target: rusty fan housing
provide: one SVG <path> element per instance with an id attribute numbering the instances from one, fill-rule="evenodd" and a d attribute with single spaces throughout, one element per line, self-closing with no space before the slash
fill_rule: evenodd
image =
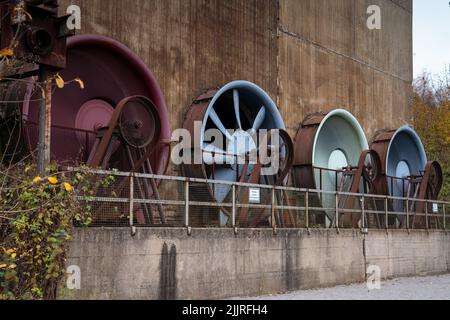
<path id="1" fill-rule="evenodd" d="M 99 130 L 108 126 L 115 109 L 119 102 L 128 97 L 141 96 L 147 97 L 152 102 L 158 113 L 158 117 L 150 116 L 136 108 L 126 110 L 124 117 L 130 112 L 133 119 L 142 115 L 142 123 L 138 123 L 139 119 L 133 120 L 133 125 L 139 126 L 140 131 L 146 130 L 148 135 L 152 135 L 154 128 L 161 131 L 157 133 L 159 140 L 150 158 L 151 164 L 156 174 L 163 174 L 166 170 L 170 156 L 170 142 L 171 134 L 168 114 L 163 94 L 156 79 L 142 60 L 127 47 L 123 44 L 111 38 L 97 35 L 82 35 L 69 38 L 67 46 L 67 68 L 60 73 L 65 82 L 80 78 L 84 83 L 84 91 L 74 82 L 67 84 L 61 89 L 55 89 L 52 99 L 52 115 L 51 142 L 52 160 L 71 165 L 87 162 L 95 144 Z M 39 90 L 32 90 L 31 84 L 23 108 L 23 133 L 27 147 L 30 153 L 37 148 L 38 138 L 37 124 L 40 94 Z M 123 171 L 130 171 L 124 148 L 118 147 L 111 158 L 108 168 L 116 168 Z M 122 134 L 127 121 L 122 119 Z M 128 133 L 133 128 L 128 127 Z M 133 139 L 129 136 L 128 142 Z"/>

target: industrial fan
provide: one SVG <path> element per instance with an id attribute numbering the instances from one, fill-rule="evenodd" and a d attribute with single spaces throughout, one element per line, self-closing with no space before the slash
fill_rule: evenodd
<path id="1" fill-rule="evenodd" d="M 405 226 L 411 227 L 420 226 L 425 226 L 426 222 L 423 216 L 425 212 L 425 204 L 422 200 L 436 200 L 442 187 L 443 179 L 442 170 L 438 162 L 428 162 L 425 150 L 420 138 L 416 132 L 407 125 L 396 130 L 378 132 L 375 136 L 371 145 L 371 149 L 377 153 L 382 161 L 381 164 L 381 175 L 376 181 L 375 185 L 376 189 L 376 193 L 393 197 L 391 201 L 391 209 L 396 215 L 390 219 L 389 224 L 394 224 L 400 227 Z M 412 200 L 406 201 L 400 198 L 408 198 Z M 410 219 L 406 213 L 412 217 Z M 421 216 L 415 216 L 416 213 Z"/>
<path id="2" fill-rule="evenodd" d="M 52 160 L 61 165 L 75 166 L 79 164 L 87 164 L 93 168 L 112 169 L 129 172 L 164 174 L 169 160 L 171 135 L 168 116 L 162 92 L 156 80 L 145 64 L 125 46 L 110 38 L 94 35 L 83 35 L 70 38 L 67 44 L 67 67 L 61 73 L 61 77 L 68 83 L 62 88 L 54 89 L 52 100 L 51 152 Z M 25 82 L 26 94 L 12 87 L 5 91 L 7 95 L 4 100 L 25 101 L 20 105 L 16 103 L 1 108 L 2 128 L 1 150 L 5 161 L 12 161 L 36 150 L 38 142 L 38 104 L 42 94 L 35 87 L 31 78 L 27 86 Z M 159 219 L 153 215 L 151 206 L 143 204 L 135 207 L 135 215 L 139 223 L 153 224 L 159 222 L 164 224 L 166 220 L 162 208 L 158 205 Z M 140 179 L 136 186 L 137 196 L 143 199 L 155 198 L 159 200 L 157 182 L 152 179 Z M 115 186 L 114 193 L 120 196 L 127 196 L 126 180 Z M 79 87 L 70 83 L 75 79 L 82 79 L 85 89 Z M 118 219 L 111 214 L 106 219 Z M 128 212 L 128 208 L 122 208 L 121 213 Z M 102 211 L 101 206 L 95 210 Z M 100 196 L 103 191 L 99 190 Z"/>
<path id="3" fill-rule="evenodd" d="M 340 109 L 325 113 L 314 114 L 307 116 L 297 133 L 295 140 L 295 157 L 293 171 L 294 183 L 296 187 L 333 192 L 350 192 L 354 193 L 363 191 L 364 185 L 362 179 L 365 175 L 368 180 L 372 179 L 373 175 L 377 175 L 377 161 L 371 152 L 365 152 L 368 148 L 368 143 L 363 130 L 355 117 L 347 111 Z M 336 223 L 336 198 L 332 193 L 317 195 L 315 202 L 324 209 L 324 215 L 319 223 Z M 341 206 L 352 208 L 356 204 L 350 199 L 342 199 Z M 355 225 L 359 218 L 348 215 L 352 225 Z"/>
<path id="4" fill-rule="evenodd" d="M 189 177 L 231 182 L 270 183 L 278 183 L 286 177 L 291 165 L 289 159 L 293 158 L 292 143 L 288 135 L 283 130 L 285 126 L 277 107 L 268 94 L 255 84 L 245 81 L 234 81 L 219 89 L 208 90 L 197 98 L 190 107 L 183 126 L 190 131 L 192 139 L 192 154 L 200 154 L 201 163 L 183 164 L 184 174 Z M 277 145 L 279 149 L 273 151 L 279 155 L 280 165 L 276 173 L 266 175 L 262 174 L 263 166 L 255 159 L 246 159 L 252 154 L 259 154 L 260 142 L 276 128 L 279 134 L 271 139 L 270 146 Z M 197 196 L 204 201 L 206 196 L 209 200 L 222 204 L 230 195 L 232 185 L 226 184 L 211 184 L 207 186 L 194 187 L 190 195 Z M 213 209 L 204 209 L 197 216 L 199 223 L 215 223 L 219 221 L 222 226 L 230 221 L 230 213 L 223 207 L 220 211 Z M 211 129 L 221 133 L 213 138 L 209 134 Z M 243 191 L 242 199 L 246 198 Z"/>
<path id="5" fill-rule="evenodd" d="M 155 144 L 150 160 L 154 173 L 163 174 L 168 164 L 170 151 L 168 143 L 171 136 L 168 117 L 163 95 L 156 80 L 145 64 L 132 52 L 124 45 L 110 38 L 94 35 L 82 35 L 73 37 L 68 40 L 67 67 L 61 74 L 62 78 L 67 81 L 79 78 L 85 83 L 85 90 L 80 90 L 79 86 L 67 84 L 63 89 L 55 89 L 52 99 L 52 114 L 51 143 L 52 159 L 62 163 L 72 164 L 87 163 L 93 151 L 99 132 L 108 127 L 116 107 L 122 99 L 137 95 L 148 97 L 157 113 L 157 117 L 142 111 L 146 108 L 125 108 L 121 118 L 120 128 L 122 135 L 128 123 L 126 117 L 142 116 L 142 119 L 132 124 L 139 127 L 139 132 L 144 132 L 148 136 L 152 135 L 146 131 L 158 130 L 159 141 Z M 25 143 L 29 150 L 34 150 L 37 145 L 37 130 L 39 90 L 35 92 L 30 90 L 23 107 L 23 130 Z M 124 171 L 132 171 L 128 158 L 127 152 L 123 146 L 117 145 L 112 149 L 112 153 L 108 158 L 108 163 L 98 164 L 105 168 L 114 168 Z M 132 135 L 123 137 L 129 146 L 134 147 L 133 134 L 130 126 L 125 130 Z"/>

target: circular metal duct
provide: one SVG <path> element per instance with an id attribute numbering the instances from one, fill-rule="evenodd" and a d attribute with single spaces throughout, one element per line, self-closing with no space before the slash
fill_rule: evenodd
<path id="1" fill-rule="evenodd" d="M 251 135 L 251 131 L 278 129 L 285 129 L 284 123 L 278 109 L 273 101 L 266 92 L 253 83 L 245 81 L 234 81 L 218 89 L 210 90 L 196 99 L 189 109 L 184 125 L 192 133 L 192 137 L 198 137 L 199 141 L 192 141 L 202 154 L 202 164 L 185 165 L 184 169 L 186 176 L 236 182 L 242 169 L 242 165 L 230 165 L 225 163 L 232 156 L 242 156 L 255 149 L 257 144 Z M 213 142 L 205 135 L 209 129 L 218 129 L 223 135 L 222 145 Z M 219 202 L 223 201 L 228 192 L 220 192 L 215 196 Z M 199 132 L 195 132 L 195 122 L 200 123 Z M 216 170 L 212 172 L 210 167 L 214 165 Z"/>
<path id="2" fill-rule="evenodd" d="M 113 39 L 96 35 L 82 35 L 69 38 L 67 48 L 67 68 L 60 73 L 65 82 L 79 78 L 84 82 L 85 90 L 80 90 L 76 83 L 68 84 L 62 89 L 55 89 L 52 99 L 52 130 L 51 143 L 52 159 L 59 162 L 78 163 L 86 162 L 93 147 L 98 130 L 108 125 L 116 105 L 123 99 L 130 96 L 139 95 L 147 97 L 153 102 L 158 112 L 161 123 L 161 132 L 160 143 L 154 151 L 150 161 L 156 174 L 164 173 L 168 164 L 170 153 L 169 143 L 171 136 L 169 119 L 163 95 L 155 78 L 146 65 L 129 48 Z M 23 108 L 24 128 L 24 135 L 29 149 L 34 150 L 37 145 L 38 100 L 41 92 L 30 92 Z M 124 148 L 118 148 L 111 160 L 111 166 L 123 170 L 130 170 L 124 158 Z M 152 128 L 147 128 L 147 134 L 151 134 Z M 128 134 L 127 139 L 134 139 Z M 123 131 L 125 123 L 121 123 Z"/>
<path id="3" fill-rule="evenodd" d="M 342 170 L 347 167 L 352 167 L 357 166 L 360 158 L 363 151 L 368 149 L 368 143 L 362 127 L 357 120 L 349 111 L 338 109 L 325 114 L 314 114 L 309 116 L 305 119 L 297 133 L 295 140 L 294 183 L 296 187 L 328 191 L 337 191 L 341 182 L 342 176 Z M 335 207 L 335 200 L 333 195 L 324 195 L 321 199 L 322 206 L 329 209 Z"/>
<path id="4" fill-rule="evenodd" d="M 186 116 L 183 127 L 189 130 L 192 138 L 193 151 L 198 155 L 201 163 L 183 164 L 184 174 L 189 177 L 231 182 L 249 182 L 254 165 L 253 163 L 245 170 L 245 164 L 241 164 L 238 160 L 243 158 L 249 153 L 256 150 L 258 146 L 256 135 L 263 130 L 284 129 L 285 126 L 277 106 L 265 91 L 255 84 L 247 81 L 234 81 L 218 89 L 208 90 L 195 99 L 191 105 Z M 221 203 L 225 201 L 231 190 L 231 185 L 210 184 L 207 190 L 196 191 L 203 194 L 204 201 L 204 193 L 209 194 L 208 199 Z M 210 129 L 219 130 L 221 137 L 215 140 L 208 134 Z"/>
<path id="5" fill-rule="evenodd" d="M 394 131 L 380 132 L 376 135 L 370 149 L 374 150 L 379 154 L 382 164 L 382 178 L 377 184 L 377 193 L 388 195 L 395 197 L 410 197 L 414 195 L 408 193 L 408 178 L 414 176 L 421 176 L 427 164 L 427 158 L 425 150 L 420 138 L 416 132 L 408 126 L 404 126 Z M 403 200 L 393 201 L 394 211 L 399 212 L 403 212 L 404 208 Z"/>

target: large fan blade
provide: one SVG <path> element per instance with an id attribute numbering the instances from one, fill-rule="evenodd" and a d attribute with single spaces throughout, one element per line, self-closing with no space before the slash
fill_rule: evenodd
<path id="1" fill-rule="evenodd" d="M 212 109 L 210 113 L 210 117 L 211 119 L 219 130 L 225 135 L 228 140 L 232 141 L 234 140 L 230 133 L 227 130 L 220 119 L 218 115 L 214 109 Z"/>
<path id="2" fill-rule="evenodd" d="M 252 130 L 256 131 L 257 130 L 261 127 L 265 119 L 266 113 L 265 107 L 263 105 L 257 116 L 255 120 L 253 125 Z"/>
<path id="3" fill-rule="evenodd" d="M 241 130 L 243 129 L 242 126 L 240 114 L 240 106 L 239 95 L 239 91 L 235 89 L 236 90 L 233 90 L 234 105 L 236 118 L 239 129 Z"/>
<path id="4" fill-rule="evenodd" d="M 215 181 L 221 181 L 236 182 L 237 177 L 236 176 L 236 172 L 233 168 L 225 167 L 221 167 L 223 168 L 218 168 L 215 170 L 214 177 Z M 230 192 L 231 190 L 231 185 L 223 184 L 217 184 L 215 183 L 213 187 L 216 200 L 220 203 L 222 203 L 226 198 Z"/>
<path id="5" fill-rule="evenodd" d="M 208 145 L 203 147 L 203 161 L 204 159 L 205 164 L 210 165 L 217 164 L 215 165 L 226 164 L 234 164 L 236 161 L 232 155 L 227 155 L 225 150 L 224 152 L 224 150 L 214 146 L 215 145 Z"/>

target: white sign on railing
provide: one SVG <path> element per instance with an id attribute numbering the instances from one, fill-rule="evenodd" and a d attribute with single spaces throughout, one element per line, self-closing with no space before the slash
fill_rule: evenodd
<path id="1" fill-rule="evenodd" d="M 439 207 L 437 203 L 433 203 L 432 207 L 433 213 L 439 213 Z"/>
<path id="2" fill-rule="evenodd" d="M 261 201 L 260 193 L 260 189 L 256 188 L 249 188 L 249 201 L 250 203 L 259 204 Z"/>

